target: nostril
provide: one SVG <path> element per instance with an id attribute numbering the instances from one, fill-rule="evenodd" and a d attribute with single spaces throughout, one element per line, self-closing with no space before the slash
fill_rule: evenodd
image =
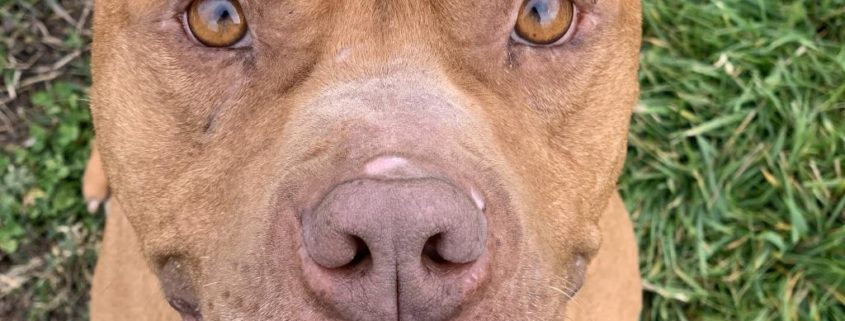
<path id="1" fill-rule="evenodd" d="M 315 262 L 319 266 L 325 271 L 341 275 L 356 274 L 364 273 L 372 264 L 372 254 L 370 249 L 366 242 L 362 238 L 353 235 L 349 235 L 348 238 L 352 248 L 354 251 L 354 255 L 349 255 L 352 257 L 335 265 L 326 265 Z"/>
<path id="2" fill-rule="evenodd" d="M 352 236 L 355 243 L 355 255 L 351 261 L 345 265 L 339 268 L 342 269 L 353 270 L 362 267 L 370 261 L 371 253 L 369 248 L 364 240 L 356 236 Z"/>
<path id="3" fill-rule="evenodd" d="M 429 265 L 445 265 L 451 263 L 444 258 L 440 254 L 437 249 L 440 242 L 442 238 L 442 234 L 438 233 L 428 239 L 424 245 L 422 253 L 422 260 Z"/>
<path id="4" fill-rule="evenodd" d="M 427 240 L 424 245 L 421 254 L 421 262 L 430 272 L 445 273 L 452 273 L 464 270 L 466 268 L 471 267 L 476 260 L 472 260 L 467 262 L 452 261 L 447 258 L 440 252 L 444 245 L 444 237 L 442 233 L 438 233 Z"/>

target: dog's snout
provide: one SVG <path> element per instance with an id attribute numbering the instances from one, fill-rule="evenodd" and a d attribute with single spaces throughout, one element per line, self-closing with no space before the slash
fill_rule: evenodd
<path id="1" fill-rule="evenodd" d="M 480 285 L 487 275 L 487 222 L 484 213 L 472 196 L 446 180 L 429 177 L 386 179 L 369 177 L 346 182 L 334 187 L 313 211 L 304 214 L 302 220 L 305 261 L 305 277 L 310 286 L 339 313 L 347 320 L 444 320 L 452 316 Z M 389 169 L 397 163 L 393 161 L 374 165 Z"/>
<path id="2" fill-rule="evenodd" d="M 484 196 L 502 194 L 494 182 L 499 178 L 486 170 L 482 151 L 490 149 L 476 138 L 486 133 L 483 123 L 476 121 L 470 100 L 450 91 L 432 78 L 392 72 L 383 78 L 355 80 L 327 91 L 296 112 L 308 121 L 286 128 L 285 132 L 300 137 L 320 137 L 321 144 L 304 158 L 315 165 L 304 168 L 311 176 L 291 199 L 300 219 L 302 238 L 300 250 L 304 279 L 314 294 L 339 315 L 328 316 L 344 320 L 446 320 L 461 315 L 462 308 L 472 309 L 491 282 L 502 271 L 491 267 L 495 253 L 504 253 L 498 243 L 488 242 L 489 229 L 497 227 L 487 223 L 504 217 L 496 200 Z"/>

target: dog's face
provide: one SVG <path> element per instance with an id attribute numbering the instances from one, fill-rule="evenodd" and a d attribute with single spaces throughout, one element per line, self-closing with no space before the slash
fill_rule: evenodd
<path id="1" fill-rule="evenodd" d="M 640 32 L 639 0 L 346 0 L 342 1 L 186 0 L 107 0 L 96 3 L 92 108 L 101 150 L 116 198 L 142 241 L 143 251 L 162 283 L 169 301 L 188 320 L 548 320 L 564 318 L 568 300 L 584 282 L 585 267 L 601 244 L 597 222 L 612 193 L 625 155 L 627 123 L 638 93 L 636 74 Z"/>

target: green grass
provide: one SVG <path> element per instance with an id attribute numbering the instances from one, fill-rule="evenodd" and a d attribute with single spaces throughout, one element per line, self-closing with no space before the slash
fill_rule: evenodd
<path id="1" fill-rule="evenodd" d="M 845 320 L 845 175 L 845 1 L 676 1 L 651 0 L 644 4 L 645 33 L 641 75 L 642 101 L 633 118 L 628 161 L 621 185 L 622 193 L 635 219 L 641 252 L 641 266 L 647 290 L 643 320 Z"/>
<path id="2" fill-rule="evenodd" d="M 88 289 L 103 220 L 102 215 L 88 215 L 79 194 L 80 180 L 88 153 L 88 142 L 92 135 L 86 96 L 90 81 L 87 48 L 90 41 L 84 1 L 0 0 L 0 320 L 87 320 Z"/>
<path id="3" fill-rule="evenodd" d="M 646 0 L 644 6 L 645 31 L 641 73 L 642 101 L 633 118 L 628 161 L 620 187 L 634 218 L 641 249 L 642 271 L 646 286 L 643 320 L 845 320 L 845 130 L 845 0 L 787 1 L 761 0 L 684 1 Z M 0 0 L 0 223 L 0 320 L 85 320 L 88 285 L 103 216 L 86 214 L 78 190 L 91 132 L 86 100 L 88 55 L 87 0 Z M 10 86 L 17 89 L 13 99 L 5 88 Z M 49 31 L 49 38 L 41 32 L 41 24 Z M 29 66 L 23 64 L 33 57 L 39 57 Z M 52 68 L 69 57 L 68 63 Z"/>

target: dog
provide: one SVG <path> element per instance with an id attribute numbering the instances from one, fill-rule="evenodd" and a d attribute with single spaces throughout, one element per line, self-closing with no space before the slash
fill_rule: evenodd
<path id="1" fill-rule="evenodd" d="M 514 320 L 637 321 L 642 303 L 636 241 L 616 184 L 626 155 L 628 122 L 639 93 L 637 75 L 641 30 L 640 0 L 349 0 L 327 1 L 197 0 L 101 0 L 94 6 L 91 107 L 97 138 L 84 180 L 84 194 L 92 211 L 104 203 L 108 216 L 91 292 L 91 320 L 219 321 L 236 320 Z"/>

